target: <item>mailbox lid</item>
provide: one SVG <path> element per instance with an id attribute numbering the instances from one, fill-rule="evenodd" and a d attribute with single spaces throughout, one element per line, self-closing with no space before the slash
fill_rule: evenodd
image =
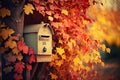
<path id="1" fill-rule="evenodd" d="M 37 24 L 25 26 L 24 29 L 24 33 L 28 33 L 37 32 L 37 33 L 41 30 L 39 29 L 45 25 L 47 25 L 46 28 L 47 26 L 50 30 L 52 35 L 54 34 L 54 32 L 51 26 L 47 23 L 41 22 L 41 24 Z"/>

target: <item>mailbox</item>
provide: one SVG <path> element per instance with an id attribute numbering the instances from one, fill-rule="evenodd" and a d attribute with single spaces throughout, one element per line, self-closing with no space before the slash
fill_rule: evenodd
<path id="1" fill-rule="evenodd" d="M 54 33 L 52 27 L 47 23 L 41 22 L 41 24 L 38 24 L 25 26 L 24 31 L 24 37 L 26 44 L 30 47 L 34 48 L 35 53 L 37 61 L 38 62 L 50 62 L 51 61 L 52 47 L 52 36 Z"/>

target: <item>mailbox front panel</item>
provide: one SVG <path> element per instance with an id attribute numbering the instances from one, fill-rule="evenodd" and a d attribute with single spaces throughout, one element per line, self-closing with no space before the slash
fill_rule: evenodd
<path id="1" fill-rule="evenodd" d="M 38 35 L 38 54 L 43 55 L 48 55 L 52 54 L 52 35 L 50 29 L 47 27 L 43 27 L 45 26 L 41 27 L 39 32 Z"/>

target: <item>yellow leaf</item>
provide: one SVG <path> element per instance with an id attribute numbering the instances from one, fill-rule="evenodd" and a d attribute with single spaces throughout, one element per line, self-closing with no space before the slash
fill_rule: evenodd
<path id="1" fill-rule="evenodd" d="M 75 57 L 73 61 L 75 66 L 76 66 L 80 64 L 81 66 L 82 62 L 83 61 L 80 61 L 79 57 L 76 57 L 76 59 Z"/>
<path id="2" fill-rule="evenodd" d="M 64 9 L 60 12 L 63 13 L 61 14 L 68 15 L 68 11 Z"/>
<path id="3" fill-rule="evenodd" d="M 9 36 L 14 33 L 14 30 L 12 29 L 6 28 L 8 29 L 2 29 L 0 33 L 0 35 L 4 40 L 8 38 L 8 36 Z"/>
<path id="4" fill-rule="evenodd" d="M 110 48 L 106 48 L 106 52 L 109 53 L 110 53 L 111 49 L 110 51 Z"/>
<path id="5" fill-rule="evenodd" d="M 102 51 L 105 51 L 106 48 L 105 44 L 103 44 L 101 45 Z"/>
<path id="6" fill-rule="evenodd" d="M 50 72 L 51 79 L 53 80 L 57 80 L 58 78 L 58 76 Z"/>
<path id="7" fill-rule="evenodd" d="M 17 47 L 17 45 L 15 41 L 9 40 L 5 43 L 5 48 L 9 48 L 8 47 L 12 49 L 16 47 Z"/>
<path id="8" fill-rule="evenodd" d="M 13 54 L 16 54 L 16 56 L 19 52 L 18 48 L 13 48 L 15 49 L 12 49 Z"/>
<path id="9" fill-rule="evenodd" d="M 32 4 L 28 3 L 29 4 L 25 5 L 23 9 L 24 9 L 25 14 L 29 15 L 30 13 L 33 14 L 33 10 L 35 10 Z"/>
<path id="10" fill-rule="evenodd" d="M 52 16 L 48 16 L 48 20 L 53 21 L 54 18 Z"/>
<path id="11" fill-rule="evenodd" d="M 61 55 L 65 52 L 63 48 L 56 48 L 56 51 L 59 55 L 63 56 Z"/>
<path id="12" fill-rule="evenodd" d="M 24 57 L 20 54 L 19 55 L 18 53 L 17 58 L 20 62 L 23 58 Z"/>
<path id="13" fill-rule="evenodd" d="M 7 16 L 10 16 L 11 14 L 10 10 L 5 8 L 1 8 L 0 11 L 0 16 L 3 18 Z"/>

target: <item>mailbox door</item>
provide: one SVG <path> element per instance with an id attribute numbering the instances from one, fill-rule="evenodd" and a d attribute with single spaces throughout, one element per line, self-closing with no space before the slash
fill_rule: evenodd
<path id="1" fill-rule="evenodd" d="M 47 27 L 43 27 L 45 26 L 41 27 L 39 32 L 38 35 L 38 54 L 43 55 L 51 55 L 52 53 L 52 35 L 50 29 Z"/>

